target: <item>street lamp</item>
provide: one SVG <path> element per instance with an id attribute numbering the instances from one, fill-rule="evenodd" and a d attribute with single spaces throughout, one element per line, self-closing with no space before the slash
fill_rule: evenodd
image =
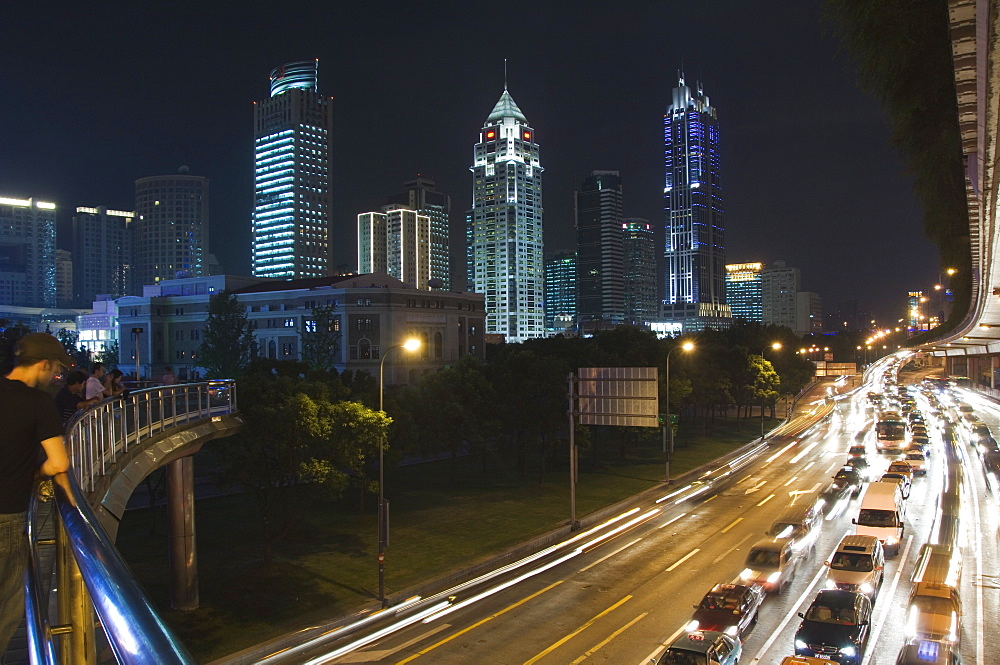
<path id="1" fill-rule="evenodd" d="M 385 549 L 388 537 L 387 526 L 386 504 L 384 494 L 384 450 L 386 443 L 384 433 L 379 448 L 379 486 L 378 513 L 378 598 L 383 607 L 386 605 L 384 577 L 385 569 Z M 384 415 L 383 401 L 384 397 L 384 364 L 391 351 L 401 348 L 411 352 L 420 348 L 422 342 L 417 338 L 409 338 L 404 343 L 389 347 L 383 354 L 380 362 L 379 381 L 379 411 Z"/>
<path id="2" fill-rule="evenodd" d="M 762 398 L 761 411 L 761 433 L 760 437 L 762 441 L 764 437 L 764 415 L 765 407 L 764 392 L 762 388 L 761 394 Z M 778 350 L 782 348 L 782 344 L 779 342 L 773 342 L 769 347 L 775 350 Z M 766 361 L 764 354 L 767 347 L 765 347 L 761 352 L 762 361 Z M 762 369 L 763 371 L 763 364 Z"/>
<path id="3" fill-rule="evenodd" d="M 673 448 L 673 437 L 672 424 L 670 420 L 669 388 L 670 368 L 670 357 L 673 352 L 679 349 L 689 352 L 696 347 L 692 342 L 687 341 L 669 350 L 666 356 L 665 387 L 666 413 L 665 412 L 664 433 L 665 475 L 665 482 L 669 482 L 670 478 L 670 458 Z M 671 433 L 667 435 L 668 430 Z"/>

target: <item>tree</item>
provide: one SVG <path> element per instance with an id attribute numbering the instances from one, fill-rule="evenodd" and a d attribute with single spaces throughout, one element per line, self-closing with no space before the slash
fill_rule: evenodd
<path id="1" fill-rule="evenodd" d="M 335 310 L 333 306 L 313 307 L 313 317 L 304 321 L 305 328 L 302 333 L 302 360 L 315 370 L 330 371 L 334 370 L 339 357 L 341 339 L 340 318 L 334 314 Z"/>
<path id="2" fill-rule="evenodd" d="M 208 378 L 231 378 L 239 375 L 248 365 L 253 355 L 254 341 L 254 324 L 249 321 L 244 308 L 235 295 L 225 291 L 210 298 L 204 338 L 197 352 L 197 363 L 206 369 Z"/>
<path id="3" fill-rule="evenodd" d="M 114 340 L 102 345 L 102 349 L 95 354 L 95 360 L 100 363 L 105 367 L 109 369 L 116 368 L 118 365 L 120 349 L 118 340 Z"/>
<path id="4" fill-rule="evenodd" d="M 0 320 L 0 364 L 4 375 L 13 366 L 14 360 L 14 350 L 17 343 L 21 338 L 31 333 L 31 331 L 22 321 L 13 321 L 4 318 Z"/>
<path id="5" fill-rule="evenodd" d="M 73 359 L 78 369 L 82 367 L 85 372 L 90 365 L 92 360 L 90 351 L 85 347 L 78 346 L 79 338 L 79 333 L 73 330 L 62 328 L 55 335 L 67 352 Z"/>

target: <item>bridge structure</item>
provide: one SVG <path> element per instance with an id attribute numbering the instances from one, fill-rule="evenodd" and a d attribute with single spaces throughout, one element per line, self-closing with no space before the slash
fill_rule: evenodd
<path id="1" fill-rule="evenodd" d="M 27 648 L 6 653 L 7 663 L 95 665 L 111 661 L 131 665 L 194 665 L 196 661 L 160 616 L 114 547 L 118 525 L 132 491 L 155 469 L 166 467 L 169 520 L 169 540 L 172 607 L 191 610 L 198 606 L 197 556 L 195 543 L 193 455 L 209 440 L 234 434 L 242 425 L 237 406 L 235 381 L 223 380 L 143 389 L 103 403 L 76 416 L 68 425 L 66 437 L 72 468 L 44 484 L 28 510 L 29 559 L 25 579 Z"/>

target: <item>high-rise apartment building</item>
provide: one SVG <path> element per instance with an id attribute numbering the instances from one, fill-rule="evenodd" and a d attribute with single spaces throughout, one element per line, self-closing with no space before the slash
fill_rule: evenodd
<path id="1" fill-rule="evenodd" d="M 383 212 L 371 212 L 358 215 L 358 274 L 383 272 L 418 289 L 428 290 L 432 265 L 430 250 L 431 222 L 430 218 L 406 206 L 399 205 L 383 207 Z"/>
<path id="2" fill-rule="evenodd" d="M 331 210 L 332 206 L 331 169 L 333 112 L 332 99 L 321 96 L 318 91 L 318 60 L 289 63 L 274 69 L 270 75 L 270 98 L 254 104 L 254 193 L 252 262 L 254 276 L 294 279 L 331 275 Z"/>
<path id="3" fill-rule="evenodd" d="M 435 288 L 450 290 L 452 282 L 449 257 L 449 233 L 451 202 L 450 196 L 436 190 L 436 181 L 426 177 L 418 176 L 417 178 L 403 183 L 403 191 L 387 198 L 390 206 L 405 206 L 428 218 L 430 225 L 429 253 L 430 257 L 430 276 Z"/>
<path id="4" fill-rule="evenodd" d="M 624 262 L 624 285 L 625 319 L 628 324 L 644 326 L 659 318 L 658 284 L 657 280 L 656 241 L 652 224 L 647 219 L 635 218 L 625 218 L 622 223 L 622 238 Z"/>
<path id="5" fill-rule="evenodd" d="M 142 292 L 135 280 L 135 267 L 134 263 L 136 220 L 136 212 L 109 209 L 103 206 L 93 207 L 77 207 L 72 222 L 73 274 L 74 293 L 73 301 L 77 307 L 90 307 L 99 294 L 117 298 L 127 295 L 137 295 Z M 160 205 L 152 208 L 168 205 L 165 197 Z M 171 236 L 170 240 L 176 244 L 177 238 Z"/>
<path id="6" fill-rule="evenodd" d="M 487 334 L 502 335 L 509 343 L 544 336 L 544 280 L 542 183 L 538 144 L 532 129 L 506 88 L 484 124 L 474 149 L 472 207 L 468 214 L 467 253 L 468 279 L 473 290 L 486 296 Z"/>
<path id="7" fill-rule="evenodd" d="M 73 302 L 73 268 L 72 251 L 61 249 L 56 249 L 56 299 L 57 307 L 62 308 L 68 308 L 72 306 Z"/>
<path id="8" fill-rule="evenodd" d="M 796 323 L 793 329 L 797 335 L 802 336 L 810 334 L 821 334 L 823 330 L 822 300 L 818 293 L 801 291 L 796 294 Z"/>
<path id="9" fill-rule="evenodd" d="M 665 178 L 663 194 L 665 215 L 665 288 L 662 317 L 668 321 L 679 321 L 689 330 L 727 326 L 732 318 L 726 302 L 724 276 L 724 258 L 725 254 L 719 125 L 716 110 L 699 84 L 693 91 L 681 75 L 664 118 Z"/>
<path id="10" fill-rule="evenodd" d="M 785 261 L 775 261 L 771 266 L 763 269 L 761 273 L 762 303 L 762 320 L 765 325 L 778 325 L 787 327 L 794 330 L 797 324 L 797 295 L 800 283 L 800 272 L 798 268 L 786 266 Z"/>
<path id="11" fill-rule="evenodd" d="M 547 331 L 554 334 L 566 331 L 574 326 L 576 318 L 576 306 L 577 252 L 569 250 L 550 252 L 545 259 L 545 324 Z"/>
<path id="12" fill-rule="evenodd" d="M 577 243 L 577 319 L 581 332 L 620 325 L 624 320 L 624 265 L 622 228 L 623 206 L 621 177 L 618 171 L 593 171 L 574 194 Z"/>
<path id="13" fill-rule="evenodd" d="M 0 197 L 0 305 L 23 307 L 57 307 L 56 261 L 56 207 L 55 203 L 25 199 Z"/>
<path id="14" fill-rule="evenodd" d="M 761 276 L 763 269 L 763 264 L 758 262 L 727 264 L 725 268 L 726 299 L 734 318 L 738 318 L 748 322 L 763 323 L 762 281 Z"/>
<path id="15" fill-rule="evenodd" d="M 203 275 L 209 240 L 209 181 L 207 177 L 188 175 L 184 166 L 178 174 L 146 177 L 136 180 L 135 241 L 135 285 L 152 285 L 162 280 Z"/>

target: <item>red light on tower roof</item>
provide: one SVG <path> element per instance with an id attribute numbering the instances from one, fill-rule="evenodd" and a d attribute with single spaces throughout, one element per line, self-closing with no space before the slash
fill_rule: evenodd
<path id="1" fill-rule="evenodd" d="M 530 140 L 531 138 L 531 132 L 526 131 L 524 132 L 523 133 L 523 138 L 526 140 Z"/>
<path id="2" fill-rule="evenodd" d="M 496 137 L 496 132 L 492 130 L 488 131 L 487 130 L 486 137 L 488 139 L 492 139 Z"/>

